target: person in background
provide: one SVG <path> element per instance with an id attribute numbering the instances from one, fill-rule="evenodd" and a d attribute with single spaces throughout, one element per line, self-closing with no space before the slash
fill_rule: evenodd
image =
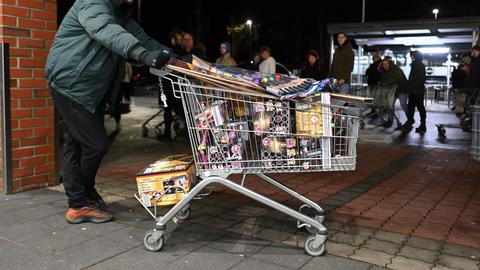
<path id="1" fill-rule="evenodd" d="M 351 74 L 353 70 L 354 64 L 354 53 L 350 42 L 346 34 L 340 31 L 337 36 L 338 46 L 335 50 L 332 63 L 330 72 L 330 76 L 338 80 L 338 86 L 341 93 L 348 94 L 350 87 L 350 80 Z"/>
<path id="2" fill-rule="evenodd" d="M 65 215 L 67 222 L 75 224 L 85 222 L 101 223 L 111 221 L 113 216 L 107 212 L 107 205 L 95 188 L 95 178 L 101 162 L 108 149 L 109 143 L 104 123 L 106 100 L 115 103 L 119 94 L 120 84 L 123 78 L 124 63 L 125 59 L 135 60 L 149 67 L 161 68 L 171 59 L 171 50 L 148 36 L 145 32 L 134 20 L 132 15 L 134 0 L 101 1 L 95 0 L 77 0 L 62 21 L 49 52 L 45 68 L 47 81 L 49 85 L 56 110 L 62 118 L 65 125 L 63 155 L 63 183 L 68 200 L 68 209 Z"/>
<path id="3" fill-rule="evenodd" d="M 178 55 L 182 55 L 184 53 L 182 48 L 183 44 L 184 31 L 183 31 L 179 29 L 175 29 L 171 31 L 169 35 L 172 49 L 174 53 Z"/>
<path id="4" fill-rule="evenodd" d="M 392 60 L 386 57 L 377 68 L 382 78 L 378 84 L 384 86 L 391 86 L 396 85 L 397 87 L 395 92 L 395 96 L 393 104 L 395 104 L 397 99 L 399 99 L 402 109 L 406 115 L 408 110 L 407 101 L 408 97 L 404 90 L 404 83 L 406 82 L 406 78 L 401 68 L 394 64 Z M 390 113 L 387 121 L 384 125 L 384 127 L 389 128 L 393 125 L 393 120 L 395 112 L 395 108 Z M 401 123 L 397 123 L 398 128 L 401 129 Z"/>
<path id="5" fill-rule="evenodd" d="M 206 58 L 206 56 L 205 51 L 199 50 L 198 48 L 194 46 L 194 40 L 192 34 L 188 32 L 185 32 L 183 36 L 183 40 L 182 45 L 184 51 L 183 52 L 181 55 L 194 55 L 200 58 L 205 60 Z"/>
<path id="6" fill-rule="evenodd" d="M 470 60 L 469 71 L 466 80 L 466 88 L 471 90 L 471 94 L 469 98 L 468 105 L 474 105 L 480 103 L 480 93 L 479 95 L 480 89 L 480 45 L 476 45 L 472 48 Z"/>
<path id="7" fill-rule="evenodd" d="M 381 57 L 377 54 L 379 53 L 374 53 L 372 57 L 372 59 L 373 63 L 369 65 L 369 66 L 366 71 L 367 79 L 367 83 L 370 88 L 374 87 L 376 85 L 382 80 L 382 76 L 379 71 L 378 68 L 379 65 L 382 61 Z"/>
<path id="8" fill-rule="evenodd" d="M 217 58 L 216 63 L 217 64 L 228 66 L 232 66 L 234 67 L 237 65 L 235 60 L 231 55 L 231 47 L 230 43 L 225 41 L 221 43 L 219 49 L 220 55 L 221 56 Z"/>
<path id="9" fill-rule="evenodd" d="M 167 105 L 169 106 L 163 108 L 164 112 L 163 111 L 164 123 L 165 127 L 162 135 L 157 138 L 160 140 L 167 141 L 171 141 L 173 138 L 172 129 L 173 119 L 173 111 L 184 120 L 184 114 L 183 107 L 181 99 L 175 98 L 174 94 L 174 90 L 172 85 L 172 81 L 177 83 L 177 77 L 170 75 L 166 76 L 170 79 L 162 78 L 162 82 L 163 92 L 167 99 Z M 170 34 L 170 39 L 172 48 L 174 53 L 181 57 L 187 53 L 185 49 L 183 48 L 185 33 L 184 31 L 178 29 L 174 29 Z M 187 40 L 187 44 L 190 50 L 194 49 L 193 48 L 193 42 L 190 46 L 189 40 Z M 161 97 L 159 94 L 158 102 L 160 106 L 163 106 L 163 102 L 161 101 Z M 187 39 L 191 38 L 191 35 L 187 33 L 188 34 Z"/>
<path id="10" fill-rule="evenodd" d="M 307 53 L 306 58 L 306 60 L 302 68 L 300 77 L 303 78 L 311 78 L 317 80 L 321 80 L 326 79 L 327 75 L 325 70 L 321 64 L 320 58 L 318 52 L 315 50 L 311 50 Z"/>
<path id="11" fill-rule="evenodd" d="M 259 65 L 259 71 L 263 73 L 267 73 L 272 74 L 276 73 L 276 63 L 275 59 L 271 56 L 271 51 L 269 47 L 265 46 L 260 49 L 260 54 L 262 61 Z"/>
<path id="12" fill-rule="evenodd" d="M 421 52 L 417 51 L 411 51 L 410 56 L 412 61 L 411 66 L 411 70 L 407 81 L 405 87 L 409 94 L 408 99 L 408 107 L 407 120 L 402 129 L 406 132 L 410 132 L 412 130 L 415 119 L 414 121 L 415 108 L 419 110 L 421 125 L 417 128 L 416 128 L 415 132 L 423 134 L 426 132 L 426 112 L 424 104 L 426 73 L 425 66 L 422 61 L 423 61 L 423 56 Z"/>
<path id="13" fill-rule="evenodd" d="M 112 113 L 115 120 L 115 130 L 121 130 L 121 113 L 125 113 L 130 111 L 130 107 L 131 101 L 130 96 L 131 88 L 131 80 L 133 73 L 131 64 L 125 61 L 125 65 L 124 76 L 122 81 L 120 85 L 120 93 L 116 101 L 115 108 L 112 108 Z"/>

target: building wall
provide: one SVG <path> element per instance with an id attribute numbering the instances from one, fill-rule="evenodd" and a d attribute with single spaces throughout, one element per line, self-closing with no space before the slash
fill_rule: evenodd
<path id="1" fill-rule="evenodd" d="M 57 28 L 57 9 L 56 0 L 0 0 L 0 42 L 10 43 L 10 84 L 11 108 L 5 108 L 11 110 L 12 147 L 13 181 L 13 193 L 45 186 L 56 184 L 55 169 L 55 162 L 54 113 L 53 104 L 45 78 L 45 62 Z"/>

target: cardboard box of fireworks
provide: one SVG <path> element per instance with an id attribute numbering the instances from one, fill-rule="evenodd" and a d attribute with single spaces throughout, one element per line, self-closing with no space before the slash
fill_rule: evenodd
<path id="1" fill-rule="evenodd" d="M 196 173 L 192 155 L 175 155 L 157 161 L 149 165 L 137 173 L 136 180 L 138 189 L 138 193 L 144 205 L 148 207 L 152 206 L 156 203 L 157 206 L 163 206 L 175 204 L 185 197 L 196 180 Z"/>

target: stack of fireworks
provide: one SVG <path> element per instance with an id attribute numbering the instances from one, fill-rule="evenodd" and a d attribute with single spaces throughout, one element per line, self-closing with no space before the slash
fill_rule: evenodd
<path id="1" fill-rule="evenodd" d="M 238 169 L 242 168 L 242 162 L 245 158 L 245 144 L 248 139 L 248 126 L 247 122 L 230 122 L 228 116 L 229 112 L 225 101 L 219 100 L 205 106 L 202 111 L 196 114 L 195 119 L 196 128 L 201 136 L 199 145 L 197 150 L 199 154 L 200 164 L 203 169 L 211 169 L 215 170 L 222 169 Z"/>
<path id="2" fill-rule="evenodd" d="M 296 138 L 292 137 L 291 133 L 290 118 L 290 107 L 288 102 L 276 101 L 269 101 L 265 103 L 257 103 L 253 105 L 253 123 L 254 133 L 261 143 L 260 150 L 260 157 L 261 162 L 260 166 L 272 172 L 279 171 L 283 171 L 288 168 L 292 168 L 296 163 L 295 159 L 298 155 Z"/>

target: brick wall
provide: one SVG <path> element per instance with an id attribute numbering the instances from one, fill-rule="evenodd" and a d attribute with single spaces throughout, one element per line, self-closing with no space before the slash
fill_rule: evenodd
<path id="1" fill-rule="evenodd" d="M 10 43 L 11 109 L 13 184 L 13 191 L 17 192 L 49 185 L 55 184 L 54 129 L 54 112 L 53 105 L 45 79 L 45 62 L 57 28 L 57 11 L 56 0 L 0 0 L 0 41 Z"/>

